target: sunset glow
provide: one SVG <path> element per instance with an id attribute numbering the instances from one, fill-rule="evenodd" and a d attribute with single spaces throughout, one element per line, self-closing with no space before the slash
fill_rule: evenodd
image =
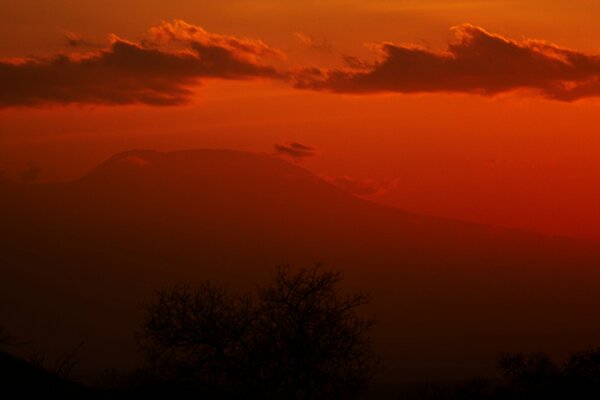
<path id="1" fill-rule="evenodd" d="M 2 5 L 2 74 L 0 168 L 9 176 L 19 176 L 32 165 L 40 169 L 38 179 L 48 181 L 76 178 L 114 152 L 130 148 L 174 149 L 212 147 L 269 152 L 275 143 L 294 140 L 318 149 L 317 155 L 303 160 L 303 165 L 320 176 L 394 182 L 372 200 L 416 212 L 594 239 L 600 238 L 599 190 L 589 183 L 599 179 L 597 125 L 600 61 L 597 51 L 600 35 L 591 16 L 600 11 L 594 2 L 489 1 L 450 2 L 417 1 L 323 2 L 234 1 L 217 3 L 184 1 L 127 3 L 86 2 L 86 6 L 69 2 L 8 2 Z M 200 43 L 213 49 L 214 62 L 199 47 Z M 345 78 L 324 78 L 322 74 L 343 73 Z M 351 79 L 374 83 L 352 87 Z M 389 81 L 377 71 L 389 70 Z"/>

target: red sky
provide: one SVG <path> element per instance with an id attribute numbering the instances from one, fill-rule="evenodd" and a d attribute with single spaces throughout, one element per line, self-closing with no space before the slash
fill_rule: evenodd
<path id="1" fill-rule="evenodd" d="M 275 152 L 274 145 L 302 144 L 295 161 L 317 174 L 382 203 L 417 212 L 600 240 L 600 131 L 600 30 L 597 26 L 600 4 L 593 1 L 434 1 L 430 0 L 316 1 L 233 0 L 221 1 L 37 1 L 1 2 L 0 8 L 0 169 L 11 177 L 46 181 L 75 178 L 115 152 L 135 148 L 164 150 L 209 147 Z"/>

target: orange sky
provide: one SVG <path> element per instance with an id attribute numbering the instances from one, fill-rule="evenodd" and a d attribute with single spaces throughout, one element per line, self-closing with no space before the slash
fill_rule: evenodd
<path id="1" fill-rule="evenodd" d="M 320 176 L 356 182 L 376 189 L 373 200 L 412 211 L 561 234 L 600 239 L 600 148 L 600 99 L 588 97 L 567 102 L 547 99 L 547 94 L 508 90 L 493 96 L 454 90 L 449 93 L 332 93 L 328 90 L 299 90 L 288 80 L 250 73 L 246 80 L 199 77 L 200 84 L 188 86 L 194 93 L 180 104 L 170 106 L 97 104 L 63 104 L 52 100 L 48 105 L 0 107 L 0 169 L 13 178 L 35 166 L 39 180 L 73 179 L 115 152 L 134 148 L 175 149 L 214 147 L 273 152 L 273 144 L 296 142 L 315 148 L 316 155 L 297 161 Z M 260 64 L 286 71 L 300 67 L 343 68 L 343 56 L 351 55 L 371 64 L 378 56 L 364 43 L 415 43 L 437 59 L 454 37 L 449 28 L 467 22 L 522 44 L 525 39 L 541 39 L 565 49 L 581 50 L 591 64 L 600 47 L 599 2 L 581 0 L 563 1 L 302 1 L 298 0 L 172 1 L 37 1 L 0 2 L 0 57 L 12 60 L 29 56 L 50 57 L 58 53 L 96 52 L 109 46 L 109 33 L 137 44 L 148 38 L 147 29 L 178 18 L 212 33 L 263 41 L 269 48 L 278 49 L 285 57 L 260 59 Z M 64 34 L 69 32 L 89 44 L 83 48 L 67 48 Z M 544 75 L 536 69 L 522 79 Z"/>

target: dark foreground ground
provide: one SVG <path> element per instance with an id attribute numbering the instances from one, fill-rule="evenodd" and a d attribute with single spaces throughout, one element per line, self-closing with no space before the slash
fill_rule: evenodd
<path id="1" fill-rule="evenodd" d="M 468 399 L 495 400 L 506 399 L 600 399 L 600 348 L 585 351 L 573 353 L 570 358 L 562 363 L 557 363 L 541 353 L 528 355 L 516 354 L 506 354 L 499 359 L 498 366 L 500 374 L 498 379 L 475 378 L 470 380 L 447 382 L 427 382 L 396 384 L 373 384 L 361 394 L 341 398 L 372 399 L 439 400 Z M 102 388 L 94 388 L 78 383 L 73 379 L 61 375 L 61 371 L 54 371 L 50 368 L 39 366 L 34 362 L 0 351 L 0 387 L 2 393 L 21 398 L 53 397 L 64 399 L 119 399 L 142 398 L 174 398 L 227 399 L 250 398 L 247 396 L 227 397 L 202 394 L 182 387 L 140 379 L 139 375 L 105 377 Z"/>

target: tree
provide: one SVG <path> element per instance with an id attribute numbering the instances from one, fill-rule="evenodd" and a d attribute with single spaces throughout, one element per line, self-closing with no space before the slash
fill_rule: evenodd
<path id="1" fill-rule="evenodd" d="M 561 391 L 561 369 L 549 356 L 544 353 L 539 352 L 534 354 L 512 353 L 502 353 L 498 361 L 498 367 L 502 370 L 505 382 L 504 390 L 508 396 L 513 398 L 532 399 L 552 399 L 555 395 Z"/>
<path id="2" fill-rule="evenodd" d="M 140 336 L 140 343 L 148 359 L 148 370 L 154 380 L 176 387 L 218 397 L 256 397 L 274 399 L 296 399 L 341 398 L 355 393 L 367 384 L 373 373 L 376 362 L 370 337 L 373 320 L 360 316 L 357 309 L 369 301 L 369 297 L 363 293 L 344 295 L 339 292 L 340 273 L 323 271 L 319 266 L 295 271 L 287 265 L 277 267 L 268 286 L 259 287 L 255 294 L 236 295 L 208 283 L 194 289 L 188 286 L 180 286 L 160 291 L 156 300 L 145 307 L 145 317 Z"/>
<path id="3" fill-rule="evenodd" d="M 600 348 L 593 348 L 586 350 L 572 353 L 564 363 L 556 363 L 547 355 L 543 353 L 538 353 L 527 355 L 521 353 L 513 354 L 502 354 L 498 366 L 503 370 L 505 379 L 504 392 L 513 398 L 534 399 L 563 399 L 567 398 L 582 399 L 593 399 L 600 398 Z"/>
<path id="4" fill-rule="evenodd" d="M 585 350 L 572 353 L 564 365 L 563 370 L 565 386 L 569 388 L 573 398 L 600 398 L 600 347 L 596 347 Z"/>

